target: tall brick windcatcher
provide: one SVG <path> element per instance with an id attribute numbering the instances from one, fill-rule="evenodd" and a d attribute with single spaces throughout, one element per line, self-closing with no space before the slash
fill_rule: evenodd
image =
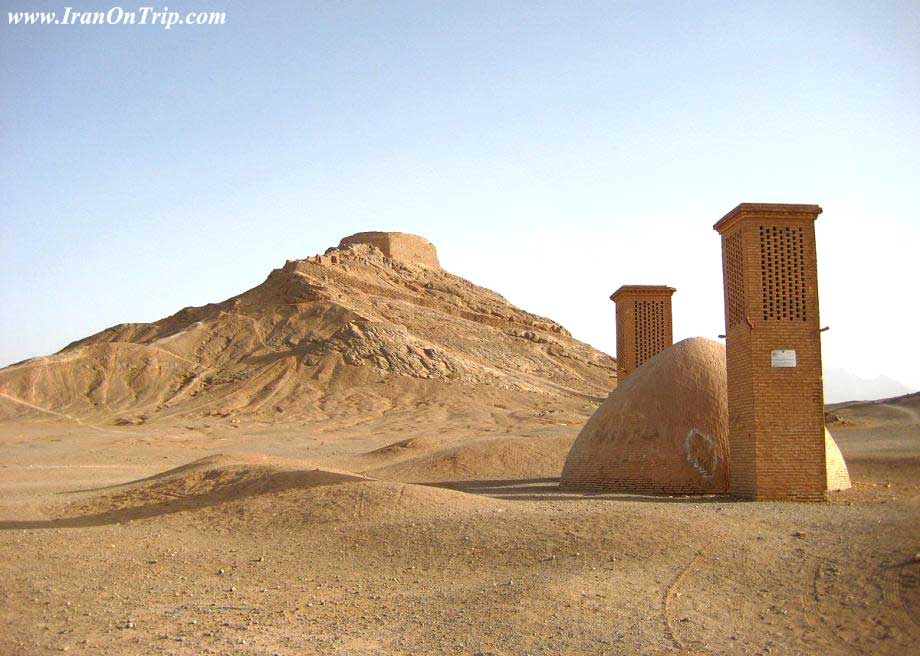
<path id="1" fill-rule="evenodd" d="M 821 500 L 827 497 L 821 352 L 814 222 L 823 209 L 816 205 L 764 204 L 741 203 L 714 225 L 722 241 L 725 310 L 731 492 L 739 497 L 762 500 Z"/>
<path id="2" fill-rule="evenodd" d="M 676 290 L 668 286 L 648 285 L 626 285 L 621 287 L 610 297 L 616 305 L 617 363 L 618 380 L 621 380 L 649 359 L 673 343 L 671 296 Z"/>

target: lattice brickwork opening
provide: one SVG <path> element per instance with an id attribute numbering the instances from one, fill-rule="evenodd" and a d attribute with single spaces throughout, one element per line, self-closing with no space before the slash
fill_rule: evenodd
<path id="1" fill-rule="evenodd" d="M 635 304 L 634 324 L 636 339 L 636 367 L 640 366 L 649 359 L 668 346 L 666 339 L 665 302 L 660 300 L 637 300 Z"/>
<path id="2" fill-rule="evenodd" d="M 762 304 L 764 320 L 806 320 L 805 258 L 804 253 L 804 233 L 802 227 L 776 226 L 763 226 L 759 226 Z"/>
<path id="3" fill-rule="evenodd" d="M 745 301 L 743 272 L 744 268 L 742 237 L 739 231 L 724 238 L 723 265 L 725 272 L 726 281 L 727 329 L 742 322 L 745 316 Z"/>
<path id="4" fill-rule="evenodd" d="M 618 367 L 622 368 L 626 365 L 627 359 L 625 340 L 625 334 L 626 322 L 622 312 L 616 312 L 616 320 L 617 358 L 623 360 L 623 363 L 618 362 Z"/>

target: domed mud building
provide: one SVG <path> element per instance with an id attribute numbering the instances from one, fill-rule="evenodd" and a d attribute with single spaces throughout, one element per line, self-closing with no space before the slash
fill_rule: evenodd
<path id="1" fill-rule="evenodd" d="M 680 342 L 654 356 L 624 379 L 592 416 L 579 434 L 566 459 L 561 480 L 562 487 L 657 493 L 726 493 L 728 489 L 727 463 L 728 459 L 728 420 L 726 386 L 725 351 L 721 344 L 704 338 L 692 338 Z"/>
<path id="2" fill-rule="evenodd" d="M 729 451 L 725 346 L 712 340 L 697 337 L 684 340 L 657 354 L 623 380 L 582 428 L 565 461 L 560 486 L 566 489 L 602 490 L 654 494 L 729 494 Z M 828 432 L 826 438 L 828 489 L 844 489 L 850 486 L 846 466 L 837 446 Z"/>

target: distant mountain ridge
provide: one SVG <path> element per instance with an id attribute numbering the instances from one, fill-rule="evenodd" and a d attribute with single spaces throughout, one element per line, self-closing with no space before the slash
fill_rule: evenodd
<path id="1" fill-rule="evenodd" d="M 839 368 L 824 368 L 824 387 L 825 403 L 829 404 L 849 401 L 872 400 L 885 399 L 905 395 L 915 391 L 903 384 L 886 376 L 881 376 L 871 379 L 864 379 L 846 370 Z"/>

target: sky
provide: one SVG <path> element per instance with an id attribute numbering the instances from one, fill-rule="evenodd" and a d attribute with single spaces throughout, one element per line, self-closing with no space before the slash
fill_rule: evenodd
<path id="1" fill-rule="evenodd" d="M 148 25 L 8 25 L 10 11 L 132 9 L 149 3 L 0 0 L 0 366 L 53 351 L 116 323 L 154 321 L 187 306 L 219 301 L 259 284 L 274 267 L 324 250 L 346 235 L 363 230 L 396 230 L 424 235 L 437 245 L 443 267 L 502 294 L 514 304 L 563 323 L 577 338 L 615 353 L 614 306 L 608 296 L 622 284 L 668 284 L 677 288 L 673 301 L 675 339 L 724 333 L 720 242 L 711 225 L 740 202 L 816 203 L 825 210 L 816 223 L 824 364 L 867 378 L 884 375 L 920 390 L 917 287 L 920 238 L 920 1 L 908 2 L 303 2 L 170 1 L 169 10 L 226 12 L 225 25 L 163 27 Z"/>

